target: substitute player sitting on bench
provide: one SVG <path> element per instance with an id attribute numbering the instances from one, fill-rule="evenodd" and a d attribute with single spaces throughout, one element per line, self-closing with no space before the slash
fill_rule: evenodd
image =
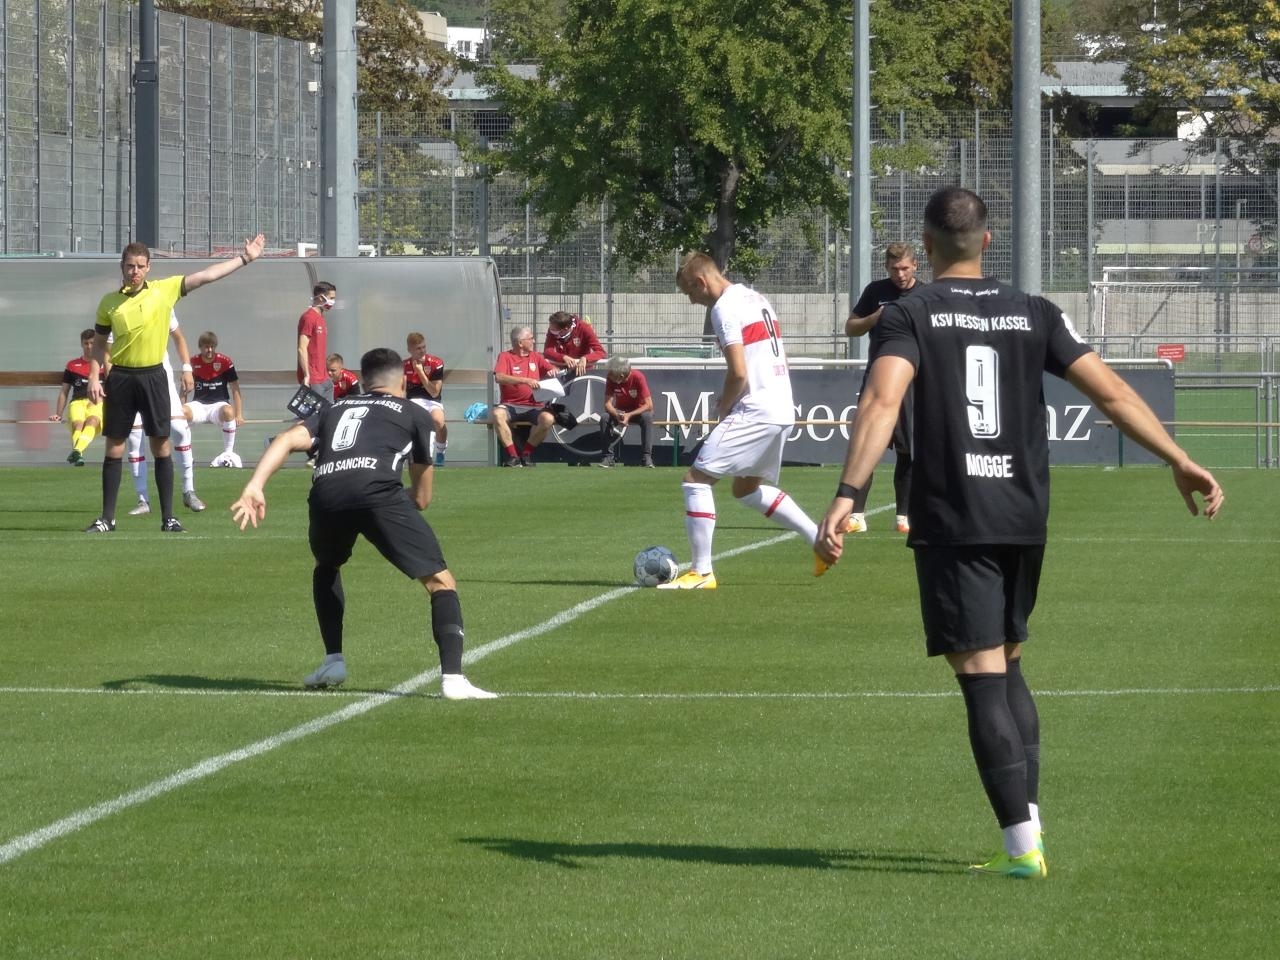
<path id="1" fill-rule="evenodd" d="M 190 424 L 209 423 L 222 427 L 223 451 L 210 462 L 212 467 L 243 467 L 241 459 L 234 451 L 237 427 L 244 423 L 242 397 L 238 382 L 238 376 L 231 358 L 217 352 L 218 338 L 212 331 L 206 331 L 198 338 L 199 354 L 192 358 L 194 387 L 192 399 L 183 407 Z"/>

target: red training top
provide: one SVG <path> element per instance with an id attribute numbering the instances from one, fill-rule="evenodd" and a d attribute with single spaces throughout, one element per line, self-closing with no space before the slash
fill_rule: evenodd
<path id="1" fill-rule="evenodd" d="M 299 336 L 308 336 L 307 349 L 308 370 L 297 369 L 296 373 L 298 382 L 312 384 L 321 383 L 328 378 L 327 363 L 327 329 L 324 314 L 317 306 L 310 306 L 299 318 L 297 331 Z"/>
<path id="2" fill-rule="evenodd" d="M 509 349 L 500 353 L 493 372 L 510 376 L 525 377 L 539 380 L 554 377 L 558 371 L 539 353 L 534 351 L 522 357 Z M 526 384 L 512 384 L 500 383 L 500 403 L 521 406 L 541 406 L 541 402 L 533 397 L 533 388 Z"/>

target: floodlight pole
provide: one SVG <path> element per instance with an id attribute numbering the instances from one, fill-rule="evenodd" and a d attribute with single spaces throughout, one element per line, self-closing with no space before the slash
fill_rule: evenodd
<path id="1" fill-rule="evenodd" d="M 141 0 L 139 8 L 139 56 L 135 64 L 133 79 L 135 92 L 135 239 L 154 249 L 159 243 L 159 87 L 155 7 L 154 0 Z"/>
<path id="2" fill-rule="evenodd" d="M 852 59 L 851 148 L 849 207 L 850 258 L 849 279 L 849 310 L 856 303 L 862 290 L 871 279 L 871 155 L 870 46 L 869 3 L 865 0 L 853 0 L 853 54 Z M 867 337 L 850 338 L 849 357 L 865 358 Z"/>
<path id="3" fill-rule="evenodd" d="M 1013 0 L 1013 50 L 1014 66 L 1013 89 L 1014 119 L 1013 250 L 1013 285 L 1033 295 L 1041 292 L 1042 237 L 1041 188 L 1040 0 Z"/>
<path id="4" fill-rule="evenodd" d="M 322 107 L 321 116 L 321 255 L 332 257 L 358 256 L 357 159 L 357 93 L 356 0 L 324 0 L 323 9 Z"/>

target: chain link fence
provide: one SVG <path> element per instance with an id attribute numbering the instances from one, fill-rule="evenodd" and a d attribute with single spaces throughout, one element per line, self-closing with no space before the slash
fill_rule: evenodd
<path id="1" fill-rule="evenodd" d="M 1239 337 L 1280 338 L 1280 261 L 1275 240 L 1280 169 L 1245 176 L 1228 172 L 1221 149 L 1195 153 L 1183 142 L 1075 140 L 1060 135 L 1056 116 L 1046 111 L 1043 126 L 1043 285 L 1091 338 L 1139 337 L 1142 344 L 1205 337 L 1229 352 Z M 511 321 L 539 327 L 555 309 L 589 315 L 612 350 L 637 354 L 701 340 L 705 317 L 674 291 L 675 250 L 639 266 L 617 261 L 606 208 L 583 209 L 577 230 L 554 244 L 524 198 L 525 183 L 509 175 L 486 180 L 453 142 L 459 136 L 501 144 L 511 122 L 497 107 L 455 104 L 443 117 L 364 115 L 359 120 L 360 242 L 381 255 L 490 255 L 498 264 Z M 157 15 L 161 87 L 161 251 L 198 256 L 224 250 L 259 229 L 279 251 L 319 241 L 320 65 L 305 45 L 163 13 Z M 0 254 L 117 252 L 132 235 L 133 132 L 131 72 L 137 45 L 137 9 L 103 0 L 0 0 L 5 12 L 0 42 Z M 875 276 L 888 243 L 919 238 L 922 207 L 935 188 L 956 182 L 979 191 L 989 203 L 993 242 L 985 263 L 991 275 L 1009 277 L 1012 264 L 1012 118 L 1005 112 L 979 111 L 946 115 L 875 114 L 872 263 Z M 760 241 L 765 265 L 750 279 L 775 300 L 794 354 L 845 357 L 851 250 L 845 217 L 807 211 L 780 218 Z M 1159 269 L 1158 281 L 1182 284 L 1172 295 L 1135 284 L 1139 269 Z M 1274 349 L 1257 350 L 1272 370 Z"/>
<path id="2" fill-rule="evenodd" d="M 1173 141 L 1136 146 L 1134 141 L 1073 140 L 1058 134 L 1057 117 L 1045 112 L 1042 182 L 1042 276 L 1045 292 L 1066 306 L 1088 335 L 1096 338 L 1141 335 L 1142 343 L 1201 336 L 1230 351 L 1234 337 L 1280 337 L 1279 263 L 1274 239 L 1280 171 L 1249 177 L 1230 174 L 1220 157 L 1192 152 L 1188 143 Z M 631 353 L 662 352 L 674 342 L 698 341 L 703 331 L 703 312 L 688 305 L 673 289 L 676 250 L 638 267 L 615 260 L 607 209 L 583 209 L 577 231 L 550 244 L 541 221 L 523 200 L 525 183 L 507 176 L 483 184 L 479 168 L 464 159 L 451 138 L 458 133 L 500 144 L 509 120 L 493 109 L 452 109 L 446 119 L 364 117 L 360 137 L 362 241 L 385 254 L 488 254 L 497 261 L 512 322 L 538 326 L 554 310 L 566 309 L 590 316 L 612 350 Z M 1012 117 L 1007 112 L 978 112 L 924 118 L 905 113 L 877 115 L 875 159 L 885 173 L 873 179 L 873 271 L 878 275 L 883 250 L 891 241 L 918 239 L 924 204 L 937 187 L 958 182 L 985 196 L 994 240 L 985 260 L 989 274 L 1008 278 L 1012 268 Z M 787 322 L 788 341 L 806 353 L 843 357 L 849 350 L 841 329 L 848 309 L 850 246 L 847 224 L 818 210 L 780 218 L 762 240 L 765 266 L 750 280 L 771 295 Z M 1146 289 L 1114 286 L 1123 275 L 1135 280 L 1140 267 L 1185 284 L 1169 311 L 1144 314 Z M 1271 366 L 1268 347 L 1247 351 Z M 922 275 L 928 280 L 928 264 L 921 253 Z M 1104 303 L 1098 292 L 1111 283 Z"/>
<path id="3" fill-rule="evenodd" d="M 231 247 L 261 229 L 284 249 L 318 234 L 320 67 L 304 44 L 159 12 L 157 30 L 160 89 L 160 251 L 200 255 Z M 134 161 L 132 69 L 138 53 L 138 9 L 103 0 L 0 0 L 4 15 L 0 31 L 0 254 L 116 253 L 132 238 Z"/>

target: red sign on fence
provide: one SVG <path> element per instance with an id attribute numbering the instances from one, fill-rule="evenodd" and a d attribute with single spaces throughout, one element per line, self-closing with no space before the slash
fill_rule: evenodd
<path id="1" fill-rule="evenodd" d="M 1185 361 L 1185 344 L 1165 343 L 1156 345 L 1156 357 L 1160 359 L 1166 359 L 1175 363 Z"/>

